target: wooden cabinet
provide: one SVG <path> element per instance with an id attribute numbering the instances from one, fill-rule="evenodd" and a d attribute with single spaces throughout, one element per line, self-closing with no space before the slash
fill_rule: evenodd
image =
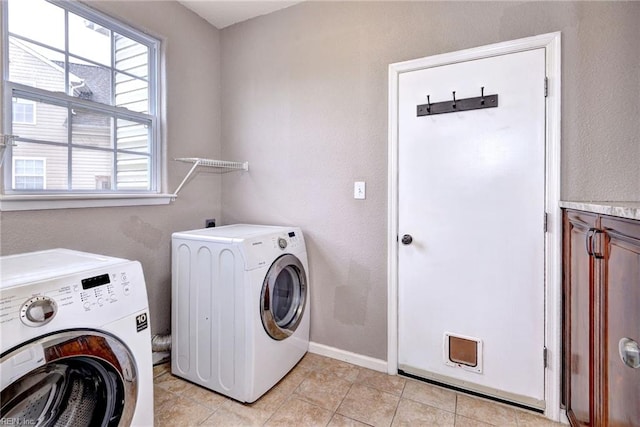
<path id="1" fill-rule="evenodd" d="M 595 346 L 594 337 L 594 323 L 590 320 L 594 318 L 594 288 L 595 278 L 594 259 L 586 251 L 587 234 L 595 228 L 598 220 L 597 215 L 573 211 L 566 211 L 564 217 L 564 317 L 564 346 L 565 392 L 568 415 L 573 425 L 591 425 L 594 408 L 594 357 L 593 350 Z"/>
<path id="2" fill-rule="evenodd" d="M 603 276 L 605 285 L 602 290 L 602 308 L 605 314 L 603 326 L 604 336 L 602 344 L 604 353 L 603 370 L 604 407 L 604 416 L 611 426 L 640 426 L 640 354 L 637 346 L 640 341 L 640 221 L 624 221 L 602 216 L 601 227 L 607 235 Z M 622 353 L 626 354 L 627 364 L 623 363 Z"/>
<path id="3" fill-rule="evenodd" d="M 614 427 L 640 426 L 640 365 L 640 356 L 637 345 L 640 341 L 640 221 L 631 220 L 566 209 L 564 216 L 564 274 L 563 296 L 564 300 L 563 330 L 564 336 L 564 389 L 567 414 L 572 425 L 577 426 Z"/>

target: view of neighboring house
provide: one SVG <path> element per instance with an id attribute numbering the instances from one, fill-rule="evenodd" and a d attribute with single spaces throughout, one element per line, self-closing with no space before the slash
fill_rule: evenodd
<path id="1" fill-rule="evenodd" d="M 117 189 L 148 190 L 150 183 L 148 125 L 114 117 L 110 114 L 77 106 L 56 105 L 55 100 L 37 100 L 34 96 L 13 97 L 12 133 L 20 137 L 12 151 L 12 190 L 58 190 L 89 191 Z M 146 113 L 148 108 L 148 83 L 143 79 L 116 72 L 109 68 L 71 58 L 68 67 L 68 91 L 65 87 L 65 64 L 63 55 L 10 36 L 9 41 L 10 63 L 9 69 L 11 81 L 44 90 L 71 94 L 78 99 L 125 107 L 135 111 Z M 144 73 L 147 66 L 146 50 L 140 55 L 142 46 L 124 37 L 116 37 L 116 57 L 120 62 L 133 61 L 128 68 Z M 125 53 L 118 56 L 118 50 Z"/>

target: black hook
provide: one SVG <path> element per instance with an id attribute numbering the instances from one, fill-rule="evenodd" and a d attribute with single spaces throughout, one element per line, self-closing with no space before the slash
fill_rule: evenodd
<path id="1" fill-rule="evenodd" d="M 457 92 L 453 91 L 453 103 L 452 107 L 455 108 L 456 108 L 456 100 L 455 93 Z"/>
<path id="2" fill-rule="evenodd" d="M 485 104 L 484 93 L 484 87 L 481 87 L 481 105 L 484 105 Z"/>
<path id="3" fill-rule="evenodd" d="M 427 95 L 427 103 L 428 101 L 427 108 L 427 112 L 430 113 L 431 113 L 431 112 L 430 95 Z"/>

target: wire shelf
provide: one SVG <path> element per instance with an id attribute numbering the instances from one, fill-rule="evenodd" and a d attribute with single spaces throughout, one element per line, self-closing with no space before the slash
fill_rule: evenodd
<path id="1" fill-rule="evenodd" d="M 248 171 L 249 167 L 248 162 L 237 162 L 220 160 L 194 157 L 188 158 L 177 158 L 173 160 L 188 163 L 192 163 L 193 165 L 181 183 L 173 194 L 174 201 L 178 193 L 198 166 L 208 167 L 223 170 L 223 173 L 238 170 Z"/>
<path id="2" fill-rule="evenodd" d="M 248 162 L 238 162 L 219 160 L 203 158 L 191 157 L 193 158 L 177 158 L 174 160 L 187 163 L 196 163 L 200 166 L 211 167 L 216 168 L 236 170 L 240 169 L 248 171 Z"/>

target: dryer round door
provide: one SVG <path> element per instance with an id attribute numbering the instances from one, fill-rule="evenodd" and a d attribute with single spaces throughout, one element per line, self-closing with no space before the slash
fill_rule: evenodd
<path id="1" fill-rule="evenodd" d="M 60 332 L 28 343 L 3 354 L 0 360 L 0 369 L 2 373 L 2 387 L 0 403 L 0 418 L 16 425 L 70 426 L 128 426 L 131 422 L 137 401 L 137 374 L 132 354 L 123 343 L 111 335 L 91 330 Z"/>
<path id="2" fill-rule="evenodd" d="M 260 308 L 263 327 L 270 337 L 276 340 L 282 340 L 292 335 L 300 324 L 303 316 L 307 298 L 307 283 L 306 272 L 300 260 L 292 254 L 284 254 L 275 260 L 269 269 L 264 280 L 261 293 Z"/>

